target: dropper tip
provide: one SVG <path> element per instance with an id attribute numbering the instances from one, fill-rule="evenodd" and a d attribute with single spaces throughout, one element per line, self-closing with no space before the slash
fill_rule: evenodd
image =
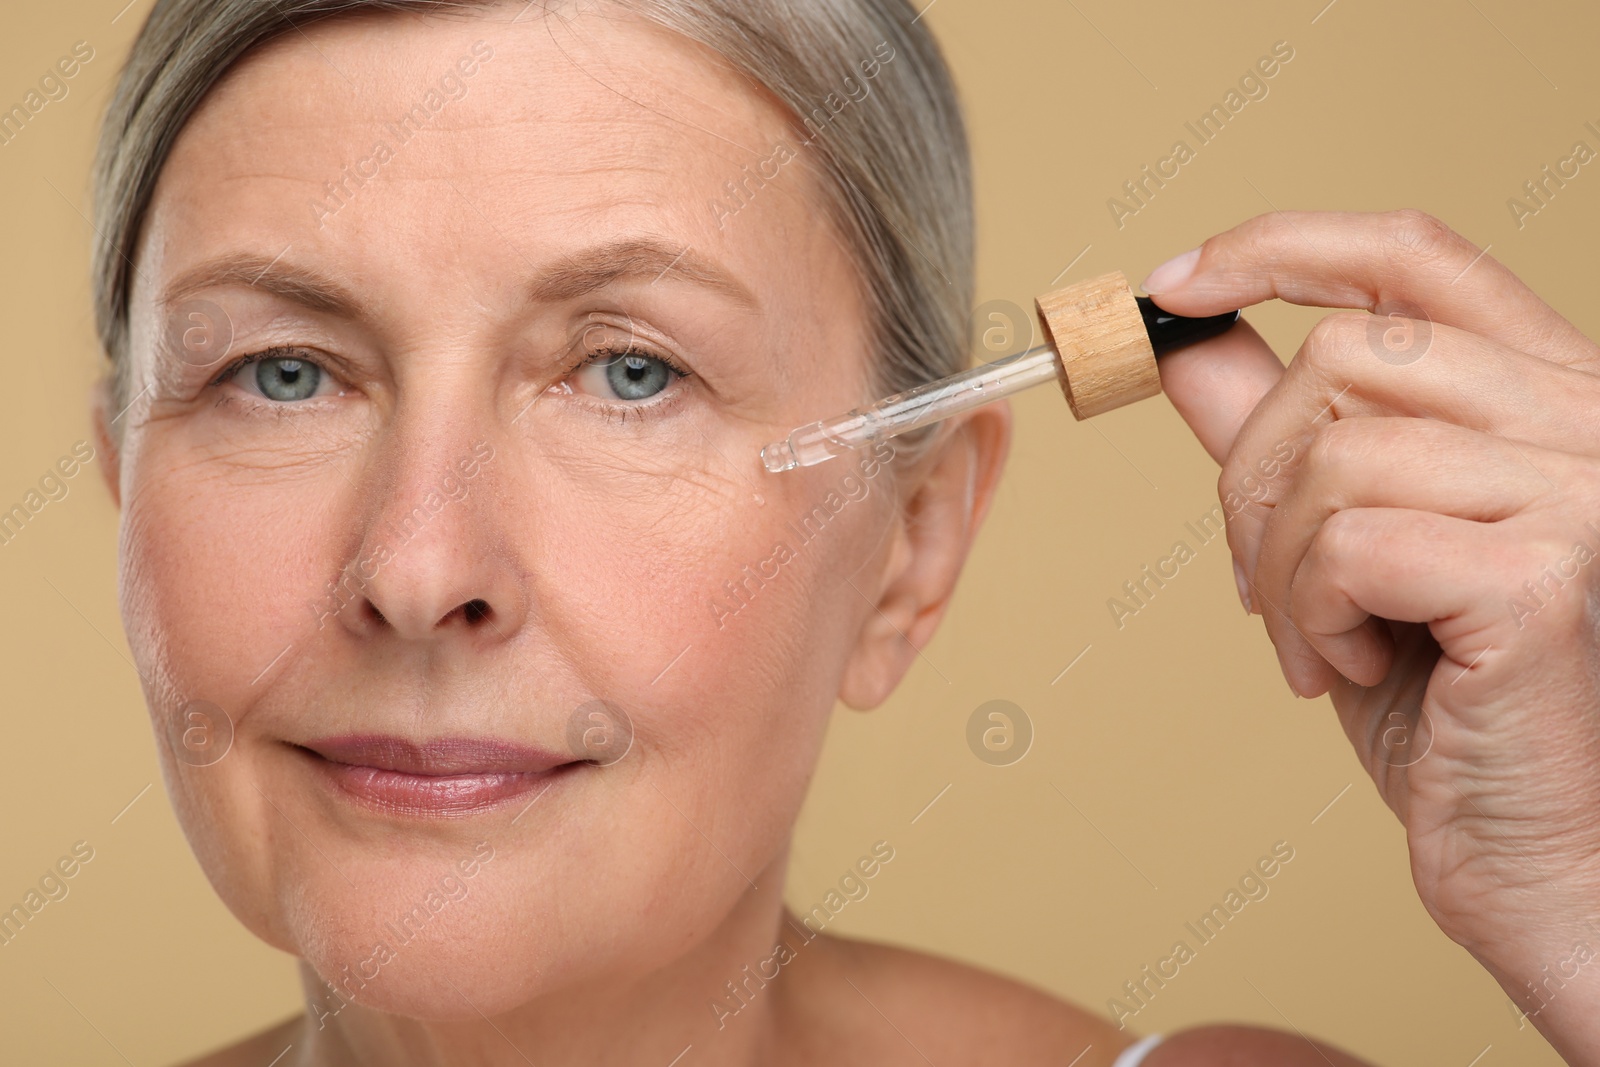
<path id="1" fill-rule="evenodd" d="M 800 465 L 798 459 L 789 443 L 785 440 L 767 445 L 761 450 L 761 458 L 767 471 L 773 473 L 778 473 L 796 468 Z"/>

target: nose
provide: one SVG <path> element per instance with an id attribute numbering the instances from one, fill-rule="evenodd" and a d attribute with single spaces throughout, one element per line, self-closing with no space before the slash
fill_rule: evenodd
<path id="1" fill-rule="evenodd" d="M 376 487 L 362 513 L 365 526 L 359 552 L 344 568 L 359 579 L 359 602 L 339 614 L 344 626 L 357 636 L 372 638 L 387 634 L 415 643 L 471 636 L 486 641 L 508 640 L 523 627 L 528 611 L 528 593 L 510 515 L 503 513 L 503 494 L 496 494 L 495 447 L 486 436 L 471 438 L 449 433 L 447 441 L 436 434 L 433 439 L 393 447 L 366 477 Z"/>

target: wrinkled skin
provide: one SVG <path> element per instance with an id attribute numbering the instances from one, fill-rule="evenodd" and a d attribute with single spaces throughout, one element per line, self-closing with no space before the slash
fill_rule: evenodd
<path id="1" fill-rule="evenodd" d="M 1414 210 L 1373 215 L 1304 212 L 1263 215 L 1213 239 L 1146 281 L 1163 308 L 1200 316 L 1269 299 L 1378 313 L 1335 312 L 1316 325 L 1286 370 L 1248 327 L 1176 355 L 1162 369 L 1167 392 L 1222 468 L 1219 487 L 1246 608 L 1261 614 L 1292 689 L 1301 696 L 1328 694 L 1361 763 L 1406 830 L 1414 882 L 1424 906 L 1446 934 L 1473 953 L 1570 1064 L 1600 1061 L 1600 685 L 1600 349 L 1503 266 L 1436 219 Z M 1261 466 L 1286 441 L 1292 462 Z"/>

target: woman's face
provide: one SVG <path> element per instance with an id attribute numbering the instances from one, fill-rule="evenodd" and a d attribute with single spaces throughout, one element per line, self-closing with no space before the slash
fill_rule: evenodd
<path id="1" fill-rule="evenodd" d="M 515 5 L 447 19 L 386 15 L 324 23 L 285 35 L 235 68 L 188 121 L 161 175 L 140 245 L 133 296 L 130 400 L 119 464 L 123 615 L 157 730 L 171 796 L 201 863 L 226 903 L 259 937 L 309 960 L 325 978 L 361 975 L 360 1002 L 424 1018 L 494 1012 L 560 986 L 645 972 L 702 939 L 783 853 L 834 701 L 856 673 L 877 696 L 908 653 L 865 664 L 899 527 L 889 464 L 844 460 L 775 477 L 761 472 L 758 449 L 797 424 L 860 402 L 867 377 L 863 311 L 846 252 L 820 216 L 812 159 L 770 105 L 707 51 L 632 18 L 517 16 Z M 765 183 L 748 178 L 777 154 L 785 161 Z"/>

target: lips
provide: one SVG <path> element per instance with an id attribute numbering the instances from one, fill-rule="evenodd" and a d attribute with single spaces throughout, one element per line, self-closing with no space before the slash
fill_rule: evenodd
<path id="1" fill-rule="evenodd" d="M 444 738 L 420 742 L 384 735 L 347 735 L 308 741 L 295 746 L 313 764 L 313 768 L 348 797 L 392 813 L 440 817 L 461 816 L 489 810 L 537 789 L 547 788 L 553 778 L 575 761 L 540 749 L 494 739 Z"/>

